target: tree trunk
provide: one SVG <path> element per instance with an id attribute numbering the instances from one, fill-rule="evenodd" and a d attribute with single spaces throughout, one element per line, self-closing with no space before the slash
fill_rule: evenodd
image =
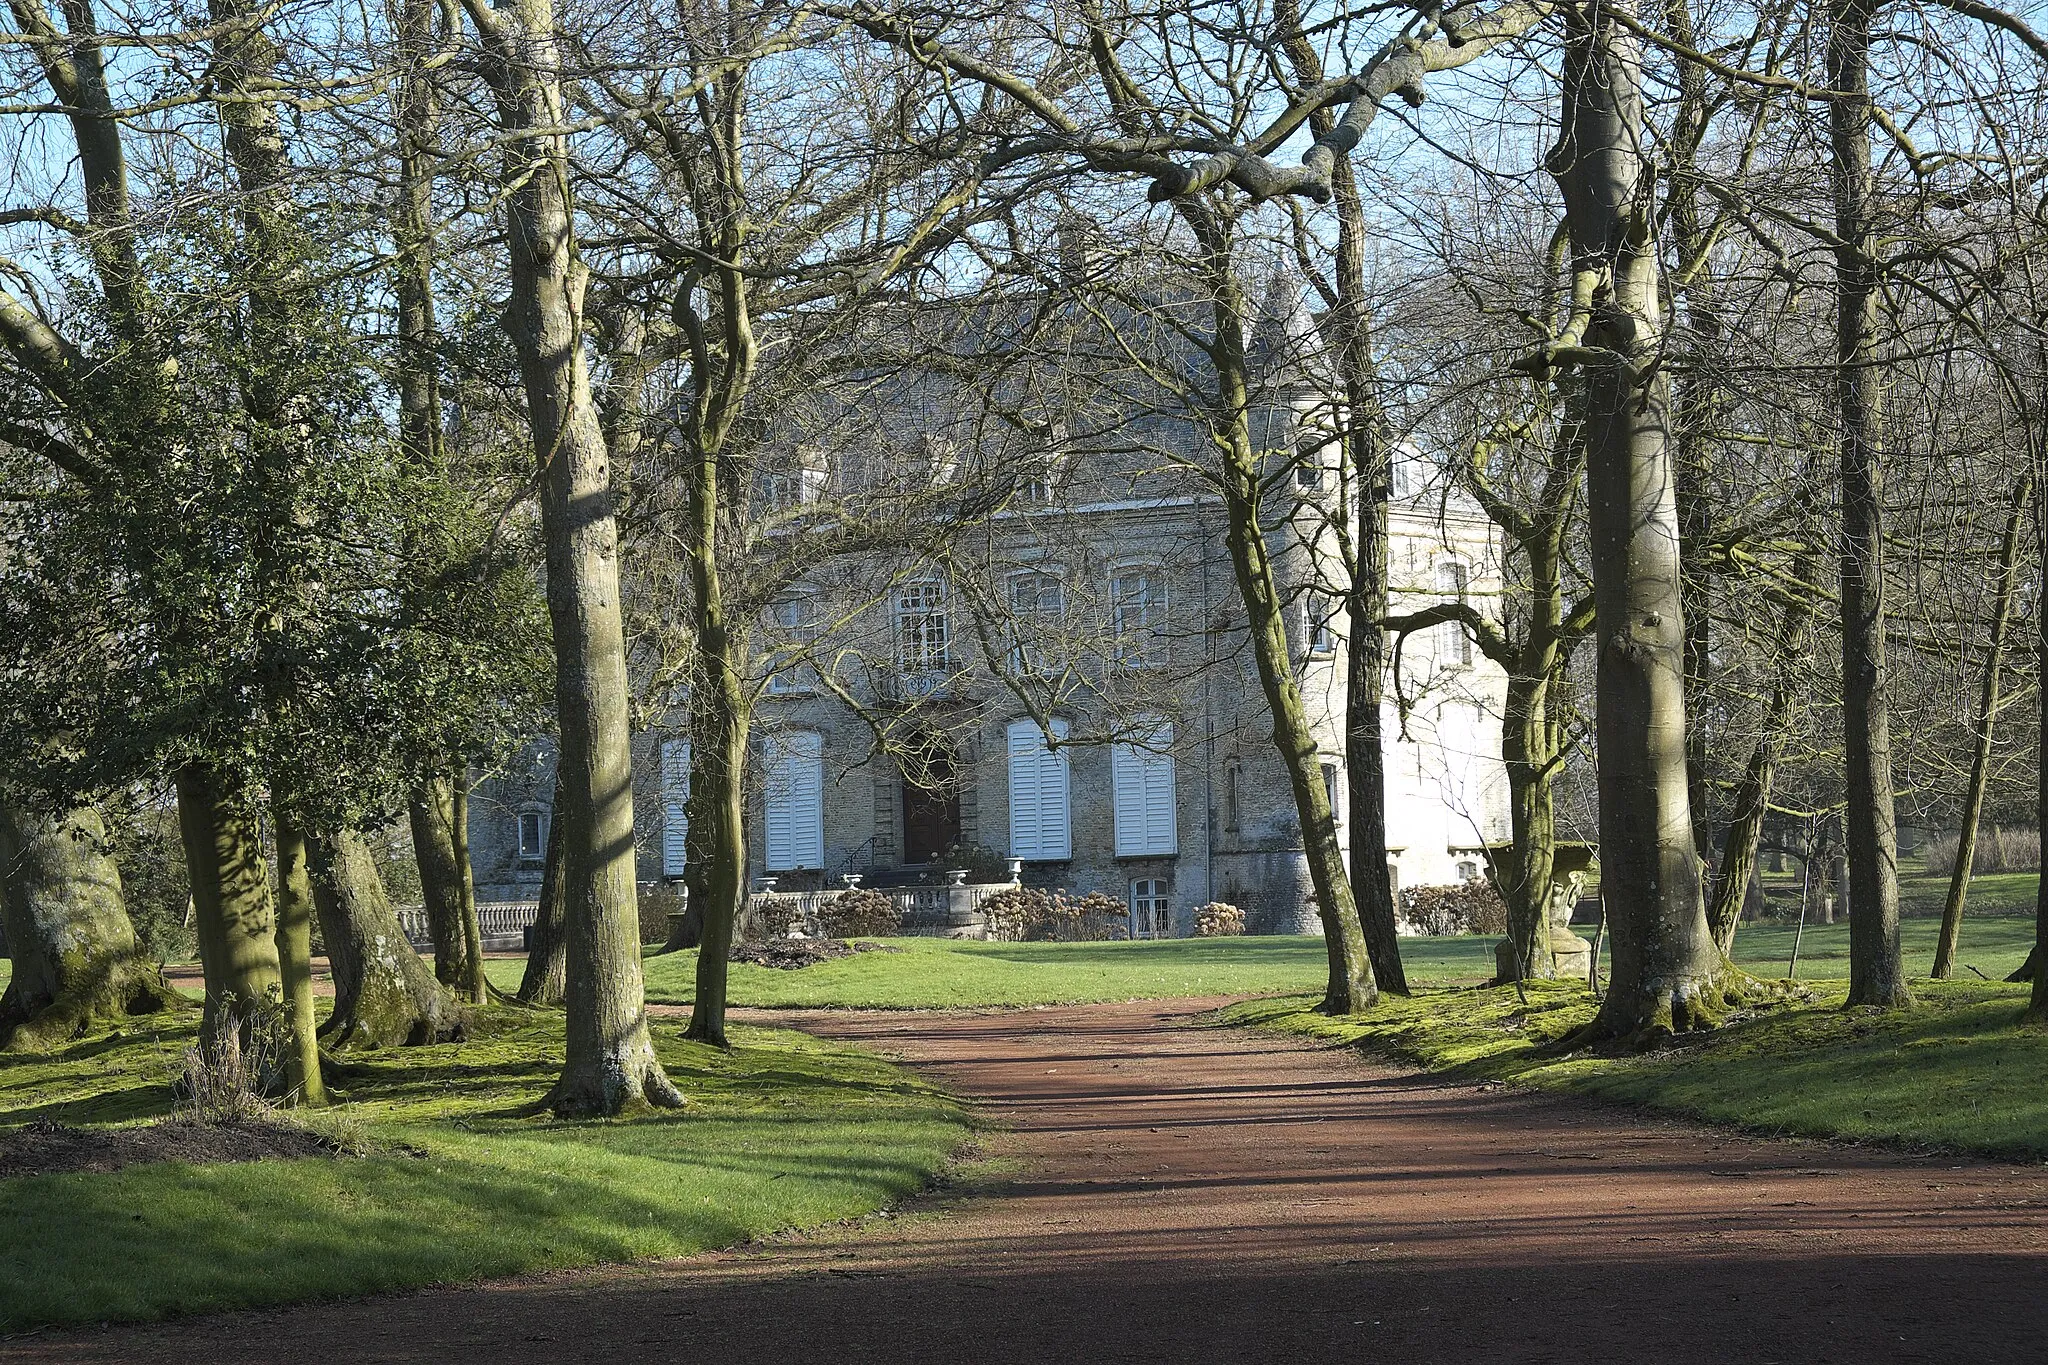
<path id="1" fill-rule="evenodd" d="M 713 699 L 703 712 L 693 740 L 686 874 L 691 904 L 703 907 L 694 1003 L 686 1037 L 722 1047 L 726 1046 L 725 1021 L 730 951 L 745 896 L 743 785 L 747 714 L 744 695 Z M 737 685 L 737 673 L 721 665 L 721 675 Z"/>
<path id="2" fill-rule="evenodd" d="M 310 834 L 306 840 L 313 892 L 336 989 L 335 1009 L 323 1029 L 332 1047 L 391 1047 L 459 1040 L 465 1036 L 467 1020 L 460 1002 L 437 981 L 406 938 L 362 836 L 351 830 L 333 834 Z"/>
<path id="3" fill-rule="evenodd" d="M 562 872 L 563 846 L 560 821 L 550 822 L 537 916 L 531 932 L 526 965 L 516 998 L 524 1004 L 555 1006 L 564 1003 L 566 970 L 565 896 Z M 559 808 L 560 794 L 557 787 L 555 805 Z"/>
<path id="4" fill-rule="evenodd" d="M 2048 1022 L 2048 970 L 2041 969 L 2048 960 L 2048 869 L 2044 869 L 2037 888 L 2035 942 L 2024 964 L 2007 980 L 2032 982 L 2026 1018 L 2039 1022 Z M 2036 447 L 2032 454 L 2034 479 L 2042 486 L 2044 506 L 2035 518 L 2037 563 L 2048 567 L 2048 462 L 2039 446 L 2036 432 Z M 2035 644 L 2037 678 L 2048 678 L 2048 591 L 2036 591 Z M 2048 743 L 2037 748 L 2036 828 L 2048 832 Z M 2041 735 L 2048 736 L 2048 685 L 2037 685 L 2037 716 Z"/>
<path id="5" fill-rule="evenodd" d="M 643 1104 L 678 1106 L 683 1101 L 655 1057 L 645 1015 L 636 901 L 629 696 L 609 461 L 591 396 L 582 325 L 586 270 L 577 257 L 566 127 L 553 10 L 548 0 L 512 0 L 501 9 L 481 0 L 463 0 L 485 44 L 481 67 L 495 94 L 516 174 L 506 199 L 511 288 L 504 323 L 518 355 L 540 485 L 548 601 L 554 641 L 559 732 L 558 772 L 567 932 L 567 1051 L 564 1072 L 546 1101 L 558 1114 L 615 1114 Z"/>
<path id="6" fill-rule="evenodd" d="M 1342 486 L 1349 503 L 1333 527 L 1350 577 L 1345 595 L 1347 642 L 1344 748 L 1350 818 L 1350 884 L 1376 985 L 1397 995 L 1409 994 L 1399 941 L 1386 838 L 1386 770 L 1381 711 L 1386 673 L 1387 563 L 1387 506 L 1391 488 L 1390 444 L 1379 399 L 1378 373 L 1372 350 L 1366 272 L 1366 217 L 1348 152 L 1336 155 L 1330 172 L 1339 230 L 1334 265 L 1336 304 L 1326 322 L 1343 393 Z M 1326 75 L 1317 46 L 1303 32 L 1298 0 L 1281 0 L 1273 13 L 1283 28 L 1285 50 L 1303 84 L 1320 83 Z M 1331 116 L 1319 110 L 1310 122 L 1318 137 L 1329 131 Z"/>
<path id="7" fill-rule="evenodd" d="M 1556 846 L 1553 777 L 1556 756 L 1550 752 L 1551 722 L 1547 712 L 1550 677 L 1527 677 L 1518 672 L 1510 675 L 1504 712 L 1503 759 L 1509 785 L 1512 851 L 1510 875 L 1500 878 L 1508 913 L 1508 930 L 1524 978 L 1552 977 L 1548 922 Z"/>
<path id="8" fill-rule="evenodd" d="M 206 984 L 202 1036 L 209 1044 L 216 1039 L 223 1022 L 233 1017 L 247 1030 L 256 1010 L 277 1005 L 282 988 L 275 933 L 275 914 L 254 811 L 246 795 L 196 763 L 180 770 L 176 777 L 180 830 L 192 888 L 194 926 Z"/>
<path id="9" fill-rule="evenodd" d="M 422 887 L 437 980 L 473 1003 L 482 1003 L 482 961 L 463 893 L 463 872 L 457 855 L 455 797 L 451 782 L 445 774 L 438 774 L 415 787 L 409 801 L 409 824 Z"/>
<path id="10" fill-rule="evenodd" d="M 1568 11 L 1561 139 L 1548 161 L 1563 193 L 1582 317 L 1587 411 L 1587 473 L 1592 572 L 1596 604 L 1598 777 L 1603 892 L 1612 939 L 1612 979 L 1592 1034 L 1641 1040 L 1712 1024 L 1723 1001 L 1722 963 L 1708 932 L 1690 814 L 1684 699 L 1684 630 L 1666 379 L 1659 364 L 1663 330 L 1637 43 L 1604 12 Z"/>
<path id="11" fill-rule="evenodd" d="M 1842 530 L 1840 567 L 1846 842 L 1850 921 L 1850 1004 L 1893 1007 L 1911 1003 L 1900 951 L 1896 831 L 1888 722 L 1884 566 L 1881 360 L 1877 344 L 1879 269 L 1874 218 L 1875 186 L 1870 145 L 1873 123 L 1867 78 L 1872 0 L 1832 0 L 1826 58 L 1830 88 L 1840 93 L 1829 102 L 1831 165 L 1836 217 L 1837 345 L 1835 385 L 1840 425 Z"/>
<path id="12" fill-rule="evenodd" d="M 1360 1014 L 1377 1002 L 1378 988 L 1321 773 L 1321 756 L 1298 683 L 1285 626 L 1285 613 L 1262 517 L 1262 468 L 1246 422 L 1251 398 L 1244 334 L 1245 302 L 1233 269 L 1228 229 L 1211 210 L 1184 199 L 1175 203 L 1202 243 L 1204 283 L 1211 292 L 1215 339 L 1210 355 L 1218 385 L 1211 417 L 1213 438 L 1225 464 L 1219 472 L 1226 520 L 1226 543 L 1248 621 L 1250 643 L 1271 717 L 1273 742 L 1288 776 L 1326 945 L 1328 973 L 1321 1011 L 1335 1015 Z"/>
<path id="13" fill-rule="evenodd" d="M 1957 854 L 1946 897 L 1932 976 L 1943 981 L 1951 977 L 1990 771 L 1995 725 L 2000 703 L 2001 675 L 2009 628 L 2023 524 L 2033 488 L 2030 470 L 2015 488 L 2002 543 L 1994 599 L 1991 629 L 1975 721 L 1975 741 L 1966 797 L 1959 828 Z"/>
<path id="14" fill-rule="evenodd" d="M 1779 632 L 1777 674 L 1758 738 L 1737 793 L 1709 903 L 1708 922 L 1718 950 L 1724 957 L 1731 954 L 1737 928 L 1757 870 L 1757 851 L 1769 806 L 1777 764 L 1782 755 L 1793 698 L 1791 670 L 1796 657 L 1804 652 L 1810 608 L 1805 599 L 1788 600 Z M 1808 575 L 1803 565 L 1795 574 L 1803 581 Z"/>
<path id="15" fill-rule="evenodd" d="M 177 998 L 142 958 L 124 904 L 118 870 L 107 848 L 104 828 L 97 810 L 83 806 L 58 819 L 37 815 L 0 803 L 0 918 L 12 964 L 10 981 L 0 1000 L 0 1046 L 10 1051 L 42 1051 L 132 1015 L 151 1013 L 175 1006 Z"/>
<path id="16" fill-rule="evenodd" d="M 273 805 L 273 824 L 278 886 L 278 905 L 276 935 L 287 1035 L 286 1088 L 300 1103 L 317 1106 L 326 1103 L 314 1006 L 311 935 L 315 911 L 304 833 Z"/>

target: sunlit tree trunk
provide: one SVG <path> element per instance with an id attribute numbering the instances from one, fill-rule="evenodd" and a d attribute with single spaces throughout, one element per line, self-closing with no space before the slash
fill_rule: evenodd
<path id="1" fill-rule="evenodd" d="M 1378 1001 L 1378 988 L 1321 773 L 1321 755 L 1297 678 L 1285 625 L 1285 602 L 1278 585 L 1263 515 L 1262 462 L 1251 438 L 1248 417 L 1252 397 L 1244 331 L 1247 304 L 1234 272 L 1229 227 L 1208 206 L 1181 199 L 1175 204 L 1195 232 L 1202 249 L 1202 283 L 1210 294 L 1214 336 L 1209 356 L 1217 384 L 1210 420 L 1211 438 L 1224 463 L 1218 473 L 1226 521 L 1226 544 L 1247 620 L 1249 641 L 1271 718 L 1273 743 L 1287 774 L 1326 945 L 1328 972 L 1321 1010 L 1338 1015 L 1363 1012 Z"/>
<path id="2" fill-rule="evenodd" d="M 614 1114 L 642 1104 L 677 1106 L 682 1101 L 655 1056 L 645 1014 L 636 899 L 629 698 L 609 460 L 592 400 L 582 323 L 586 271 L 577 254 L 557 36 L 549 0 L 514 0 L 502 7 L 463 0 L 484 45 L 479 64 L 493 91 L 516 173 L 505 202 L 511 285 L 505 323 L 519 360 L 540 487 L 549 608 L 555 649 L 559 745 L 558 767 L 567 935 L 567 1057 L 547 1103 L 560 1114 Z"/>
<path id="3" fill-rule="evenodd" d="M 181 769 L 176 780 L 180 829 L 192 889 L 194 925 L 205 983 L 203 1034 L 209 1041 L 217 1037 L 224 1022 L 233 1016 L 246 1028 L 257 1009 L 273 1006 L 281 999 L 282 983 L 277 952 L 275 912 L 254 808 L 247 794 L 205 767 L 194 764 Z"/>
<path id="4" fill-rule="evenodd" d="M 1797 660 L 1805 652 L 1811 609 L 1807 598 L 1797 597 L 1787 600 L 1778 633 L 1776 678 L 1762 718 L 1761 730 L 1735 794 L 1732 812 L 1710 898 L 1708 920 L 1717 948 L 1725 956 L 1731 953 L 1745 901 L 1757 869 L 1757 853 L 1793 706 L 1793 672 Z M 1803 582 L 1811 571 L 1803 561 L 1793 572 Z"/>
<path id="5" fill-rule="evenodd" d="M 362 835 L 351 831 L 306 836 L 311 883 L 336 990 L 334 1011 L 321 1031 L 333 1047 L 386 1047 L 423 1045 L 462 1037 L 467 1029 L 465 1011 L 453 994 L 440 984 L 407 940 Z"/>
<path id="6" fill-rule="evenodd" d="M 1659 364 L 1664 330 L 1637 42 L 1603 11 L 1567 11 L 1562 135 L 1549 160 L 1563 194 L 1573 260 L 1576 342 L 1569 351 L 1583 365 L 1586 387 L 1589 524 L 1596 610 L 1598 776 L 1603 894 L 1612 935 L 1613 975 L 1594 1030 L 1635 1040 L 1709 1025 L 1724 1002 L 1722 960 L 1708 931 L 1690 813 L 1684 696 L 1684 629 L 1667 383 Z"/>
<path id="7" fill-rule="evenodd" d="M 1325 323 L 1342 391 L 1341 488 L 1347 499 L 1333 526 L 1350 577 L 1344 594 L 1347 639 L 1346 662 L 1345 765 L 1350 819 L 1349 881 L 1376 985 L 1395 994 L 1408 995 L 1386 839 L 1386 765 L 1381 714 L 1387 665 L 1385 622 L 1388 614 L 1387 521 L 1392 474 L 1390 444 L 1380 403 L 1377 368 L 1373 354 L 1366 277 L 1367 221 L 1349 154 L 1336 156 L 1330 177 L 1339 231 L 1332 273 L 1337 303 Z M 1326 75 L 1317 46 L 1304 33 L 1297 0 L 1281 0 L 1274 13 L 1296 74 L 1304 84 L 1320 83 Z M 1330 131 L 1332 115 L 1319 109 L 1310 122 L 1318 137 Z"/>
<path id="8" fill-rule="evenodd" d="M 312 977 L 312 928 L 316 914 L 304 833 L 274 806 L 272 819 L 278 889 L 276 940 L 283 990 L 284 1015 L 287 1032 L 286 1080 L 288 1092 L 308 1106 L 326 1103 L 317 1034 Z"/>

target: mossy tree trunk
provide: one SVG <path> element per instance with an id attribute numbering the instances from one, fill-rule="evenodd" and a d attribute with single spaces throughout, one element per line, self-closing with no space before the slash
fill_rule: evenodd
<path id="1" fill-rule="evenodd" d="M 408 808 L 410 830 L 421 881 L 434 957 L 435 978 L 471 1003 L 484 1004 L 484 981 L 480 931 L 462 850 L 455 787 L 448 775 L 438 774 L 414 787 Z"/>
<path id="2" fill-rule="evenodd" d="M 553 1006 L 563 1004 L 566 974 L 565 899 L 562 871 L 563 847 L 560 821 L 550 822 L 536 919 L 531 931 L 526 963 L 516 998 L 524 1004 Z M 560 800 L 557 789 L 555 807 L 559 810 Z"/>
<path id="3" fill-rule="evenodd" d="M 743 694 L 706 710 L 693 740 L 690 803 L 688 882 L 691 904 L 702 906 L 695 1000 L 686 1036 L 718 1046 L 726 1046 L 725 1019 L 730 952 L 745 893 L 743 786 L 747 711 Z M 726 674 L 735 687 L 740 682 L 735 669 Z"/>
<path id="4" fill-rule="evenodd" d="M 142 957 L 125 907 L 118 870 L 108 850 L 103 822 L 96 809 L 81 807 L 55 818 L 0 802 L 0 918 L 12 964 L 10 981 L 0 1000 L 0 1047 L 17 1051 L 45 1050 L 99 1027 L 171 1007 L 177 999 Z"/>
<path id="5" fill-rule="evenodd" d="M 246 1028 L 257 1008 L 274 1006 L 281 1000 L 282 984 L 276 941 L 276 917 L 253 804 L 247 793 L 204 766 L 193 764 L 181 769 L 176 778 L 180 830 L 191 884 L 194 924 L 206 987 L 202 1035 L 211 1042 L 227 1018 L 238 1018 Z"/>
<path id="6" fill-rule="evenodd" d="M 1350 822 L 1349 882 L 1377 987 L 1400 996 L 1410 994 L 1398 938 L 1398 918 L 1386 840 L 1386 767 L 1382 715 L 1387 659 L 1385 622 L 1388 614 L 1387 516 L 1391 487 L 1391 443 L 1380 402 L 1366 269 L 1367 218 L 1347 150 L 1335 156 L 1331 170 L 1332 197 L 1337 212 L 1338 236 L 1325 298 L 1332 306 L 1324 323 L 1342 391 L 1341 480 L 1344 501 L 1330 525 L 1349 578 L 1344 595 L 1347 643 L 1344 750 Z M 1327 76 L 1318 47 L 1304 32 L 1298 0 L 1281 0 L 1274 17 L 1283 30 L 1286 54 L 1303 86 L 1318 86 Z M 1311 114 L 1311 130 L 1319 137 L 1329 134 L 1335 119 L 1327 108 Z"/>
<path id="7" fill-rule="evenodd" d="M 1263 463 L 1251 437 L 1248 418 L 1252 396 L 1244 324 L 1249 309 L 1233 267 L 1232 228 L 1218 203 L 1184 198 L 1173 202 L 1199 242 L 1202 283 L 1210 295 L 1213 335 L 1208 353 L 1217 385 L 1208 414 L 1211 439 L 1222 461 L 1215 475 L 1225 509 L 1226 543 L 1248 623 L 1249 641 L 1271 718 L 1273 742 L 1288 777 L 1325 941 L 1328 967 L 1322 1011 L 1336 1016 L 1364 1012 L 1378 1001 L 1378 988 L 1321 771 L 1321 754 L 1300 688 L 1285 625 L 1285 607 L 1264 525 Z"/>
<path id="8" fill-rule="evenodd" d="M 587 271 L 578 257 L 557 33 L 550 0 L 462 0 L 482 43 L 478 67 L 492 89 L 515 173 L 505 200 L 511 296 L 503 319 L 519 361 L 539 482 L 549 607 L 555 651 L 559 741 L 558 772 L 567 932 L 567 1056 L 547 1103 L 560 1114 L 614 1114 L 643 1104 L 677 1106 L 682 1100 L 655 1056 L 645 1014 L 636 897 L 629 696 L 609 455 L 592 398 L 582 324 Z"/>
<path id="9" fill-rule="evenodd" d="M 287 1031 L 286 1080 L 289 1093 L 306 1105 L 322 1105 L 326 1100 L 320 1058 L 313 994 L 311 932 L 316 913 L 304 834 L 284 813 L 273 806 L 273 830 L 278 888 L 276 941 L 283 987 L 283 1001 Z"/>
<path id="10" fill-rule="evenodd" d="M 460 1001 L 436 980 L 404 934 L 362 835 L 350 830 L 337 833 L 313 833 L 306 837 L 311 883 L 336 990 L 334 1011 L 321 1031 L 334 1048 L 413 1046 L 462 1038 L 468 1021 Z"/>
<path id="11" fill-rule="evenodd" d="M 1596 607 L 1598 778 L 1602 880 L 1613 950 L 1611 986 L 1588 1036 L 1645 1039 L 1713 1024 L 1726 1000 L 1724 966 L 1707 926 L 1689 802 L 1686 738 L 1683 611 L 1666 379 L 1660 363 L 1664 333 L 1638 43 L 1605 11 L 1567 10 L 1561 135 L 1548 163 L 1563 192 L 1574 279 L 1574 318 L 1548 356 L 1580 364 L 1584 378 L 1591 562 Z"/>

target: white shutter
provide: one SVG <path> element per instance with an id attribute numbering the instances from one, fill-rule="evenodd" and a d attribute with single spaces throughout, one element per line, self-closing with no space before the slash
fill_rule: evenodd
<path id="1" fill-rule="evenodd" d="M 686 864 L 687 814 L 686 810 L 690 781 L 690 742 L 685 739 L 670 739 L 662 742 L 660 753 L 662 793 L 664 806 L 662 857 L 664 877 L 684 876 Z"/>
<path id="2" fill-rule="evenodd" d="M 1025 718 L 1008 726 L 1011 856 L 1028 860 L 1062 860 L 1071 856 L 1067 751 L 1052 748 L 1035 722 Z M 1050 735 L 1061 741 L 1068 735 L 1067 722 L 1054 720 Z"/>
<path id="3" fill-rule="evenodd" d="M 1177 831 L 1174 762 L 1167 750 L 1172 742 L 1171 725 L 1161 724 L 1143 744 L 1119 743 L 1112 745 L 1112 765 L 1116 856 L 1170 855 L 1177 852 Z"/>
<path id="4" fill-rule="evenodd" d="M 821 736 L 815 733 L 795 732 L 764 737 L 764 863 L 768 871 L 823 867 L 822 798 L 823 774 Z"/>

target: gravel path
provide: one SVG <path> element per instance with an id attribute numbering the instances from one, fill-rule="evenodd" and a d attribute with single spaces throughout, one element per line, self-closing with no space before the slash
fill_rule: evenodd
<path id="1" fill-rule="evenodd" d="M 39 1361 L 603 1361 L 802 1362 L 1331 1361 L 2040 1361 L 2048 1358 L 2048 1170 L 1727 1135 L 1544 1096 L 1444 1083 L 1258 1033 L 1201 1027 L 1199 1002 L 1153 1002 L 978 1015 L 824 1014 L 768 1016 L 893 1052 L 984 1106 L 1007 1129 L 988 1140 L 1001 1179 L 980 1196 L 938 1194 L 892 1216 L 669 1264 L 588 1271 L 370 1300 L 19 1340 L 0 1347 L 0 1357 Z"/>

